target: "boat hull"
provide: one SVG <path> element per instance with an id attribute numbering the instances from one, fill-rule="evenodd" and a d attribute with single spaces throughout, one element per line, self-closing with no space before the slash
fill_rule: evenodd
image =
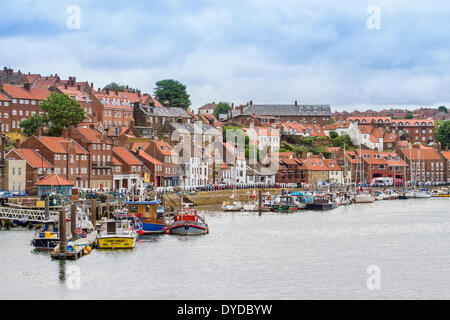
<path id="1" fill-rule="evenodd" d="M 106 237 L 98 238 L 97 241 L 97 245 L 98 249 L 133 249 L 135 246 L 136 241 L 136 237 L 126 237 L 116 236 L 112 236 L 110 237 Z"/>
<path id="2" fill-rule="evenodd" d="M 145 234 L 161 234 L 165 232 L 165 230 L 166 224 L 162 223 L 156 223 L 142 222 L 142 233 Z"/>
<path id="3" fill-rule="evenodd" d="M 309 203 L 311 204 L 307 204 L 307 209 L 310 210 L 319 210 L 321 211 L 330 210 L 334 209 L 338 207 L 338 204 L 336 203 Z"/>
<path id="4" fill-rule="evenodd" d="M 209 229 L 208 226 L 201 223 L 197 223 L 190 221 L 189 222 L 185 221 L 180 221 L 172 224 L 167 228 L 167 233 L 177 235 L 201 235 L 209 233 Z"/>
<path id="5" fill-rule="evenodd" d="M 35 250 L 49 251 L 55 248 L 59 243 L 59 239 L 55 238 L 35 238 L 34 240 L 33 238 L 32 244 Z"/>

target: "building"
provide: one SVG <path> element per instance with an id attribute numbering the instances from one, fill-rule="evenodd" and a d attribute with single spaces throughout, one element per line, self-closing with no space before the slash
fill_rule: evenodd
<path id="1" fill-rule="evenodd" d="M 106 188 L 110 190 L 113 188 L 113 166 L 112 162 L 113 152 L 113 143 L 106 135 L 99 132 L 99 131 L 88 126 L 82 127 L 70 127 L 70 133 L 71 137 L 85 149 L 89 152 L 88 162 L 89 188 L 96 189 L 102 189 Z"/>
<path id="2" fill-rule="evenodd" d="M 3 190 L 7 190 L 11 192 L 18 192 L 20 193 L 26 191 L 26 162 L 21 159 L 7 159 L 5 162 L 5 176 L 3 180 Z"/>
<path id="3" fill-rule="evenodd" d="M 164 171 L 163 170 L 163 163 L 148 154 L 144 151 L 140 149 L 137 149 L 136 153 L 138 157 L 144 164 L 147 169 L 148 167 L 150 178 L 149 176 L 149 181 L 150 185 L 154 188 L 160 187 L 162 183 Z"/>
<path id="4" fill-rule="evenodd" d="M 53 166 L 53 173 L 57 174 L 70 181 L 76 188 L 89 188 L 89 152 L 73 139 L 69 137 L 69 130 L 65 129 L 62 137 L 38 136 L 32 136 L 21 142 L 17 143 L 19 149 L 23 148 L 35 150 L 37 152 Z"/>
<path id="5" fill-rule="evenodd" d="M 217 106 L 218 105 L 214 102 L 212 103 L 206 104 L 198 109 L 198 113 L 204 115 L 202 114 L 207 114 L 211 115 L 213 114 L 215 109 Z"/>
<path id="6" fill-rule="evenodd" d="M 320 185 L 329 181 L 329 170 L 324 159 L 319 158 L 315 158 L 309 157 L 311 158 L 303 159 L 301 160 L 304 180 L 303 182 L 309 185 L 314 186 Z"/>
<path id="7" fill-rule="evenodd" d="M 267 116 L 275 118 L 274 122 L 279 122 L 283 121 L 290 122 L 300 122 L 314 124 L 319 124 L 323 126 L 330 123 L 331 115 L 331 110 L 329 105 L 298 105 L 296 101 L 293 105 L 281 105 L 277 104 L 273 105 L 254 105 L 252 101 L 248 105 L 237 108 L 230 113 L 232 117 L 229 121 L 242 124 L 246 121 L 248 117 L 253 115 L 258 116 Z"/>
<path id="8" fill-rule="evenodd" d="M 73 184 L 69 181 L 63 177 L 57 174 L 54 174 L 47 176 L 37 183 L 36 182 L 37 190 L 37 196 L 43 196 L 48 195 L 55 192 L 68 197 L 72 196 L 72 190 Z"/>
<path id="9" fill-rule="evenodd" d="M 17 85 L 3 84 L 0 83 L 0 119 L 2 132 L 9 132 L 15 129 L 20 129 L 20 123 L 24 120 L 35 114 L 43 115 L 44 113 L 41 107 L 42 102 L 50 96 L 50 91 L 46 89 L 35 88 L 31 88 L 30 84 L 26 83 L 22 86 Z"/>
<path id="10" fill-rule="evenodd" d="M 131 191 L 137 191 L 142 189 L 144 181 L 143 180 L 145 172 L 144 164 L 135 156 L 131 152 L 126 149 L 122 147 L 113 147 L 113 164 L 115 168 L 113 175 L 114 183 L 114 189 L 119 190 L 123 188 L 127 189 Z M 120 167 L 120 170 L 116 169 Z"/>
<path id="11" fill-rule="evenodd" d="M 180 183 L 180 175 L 178 161 L 178 156 L 171 146 L 167 143 L 162 141 L 156 140 L 149 140 L 148 144 L 144 150 L 145 152 L 159 161 L 163 164 L 163 180 L 161 186 L 167 187 L 172 186 L 178 186 Z"/>
<path id="12" fill-rule="evenodd" d="M 336 161 L 332 159 L 324 159 L 324 161 L 329 171 L 329 173 L 328 182 L 338 184 L 344 184 L 344 174 L 342 169 Z"/>
<path id="13" fill-rule="evenodd" d="M 252 122 L 249 128 L 244 128 L 244 130 L 249 137 L 250 144 L 255 145 L 259 151 L 264 151 L 268 154 L 277 153 L 280 148 L 280 134 L 279 129 L 268 127 L 254 127 Z"/>
<path id="14" fill-rule="evenodd" d="M 123 126 L 127 127 L 133 119 L 133 107 L 135 103 L 139 103 L 143 99 L 139 90 L 137 93 L 130 92 L 126 90 L 123 92 L 107 90 L 99 90 L 93 94 L 94 100 L 94 108 L 93 112 L 95 113 L 94 121 L 101 121 L 105 130 L 116 127 L 120 128 Z"/>
<path id="15" fill-rule="evenodd" d="M 26 164 L 24 172 L 25 180 L 24 188 L 29 190 L 34 193 L 35 184 L 40 181 L 44 177 L 53 173 L 54 166 L 39 154 L 38 150 L 29 149 L 23 148 L 14 148 L 6 154 L 5 158 L 12 161 L 19 160 L 25 161 Z"/>
<path id="16" fill-rule="evenodd" d="M 400 148 L 399 151 L 402 156 L 410 166 L 406 173 L 407 178 L 409 181 L 424 182 L 443 182 L 447 181 L 445 166 L 446 162 L 446 158 L 440 155 L 438 151 L 432 147 L 426 147 L 419 143 L 417 143 L 407 148 Z"/>
<path id="17" fill-rule="evenodd" d="M 447 150 L 441 152 L 442 157 L 445 162 L 444 168 L 445 172 L 445 173 L 446 179 L 445 177 L 444 181 L 450 182 L 450 150 L 449 152 L 447 147 Z"/>
<path id="18" fill-rule="evenodd" d="M 305 172 L 302 168 L 302 161 L 293 155 L 295 153 L 279 153 L 279 168 L 275 178 L 275 183 L 295 183 L 299 184 L 305 181 L 305 175 L 304 177 Z"/>

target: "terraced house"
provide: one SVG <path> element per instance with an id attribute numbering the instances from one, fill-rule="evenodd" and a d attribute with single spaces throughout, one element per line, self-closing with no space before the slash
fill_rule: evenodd
<path id="1" fill-rule="evenodd" d="M 32 136 L 20 143 L 18 149 L 24 148 L 34 150 L 37 152 L 53 166 L 54 173 L 62 176 L 71 182 L 75 187 L 82 188 L 89 188 L 89 152 L 73 139 L 69 137 L 69 133 L 68 130 L 64 130 L 62 137 L 38 136 Z"/>
<path id="2" fill-rule="evenodd" d="M 89 152 L 89 161 L 88 159 L 89 167 L 89 188 L 98 189 L 108 188 L 109 190 L 113 189 L 113 165 L 112 161 L 113 153 L 113 143 L 106 135 L 91 127 L 87 126 L 77 128 L 73 127 L 70 128 L 70 134 L 73 139 Z"/>

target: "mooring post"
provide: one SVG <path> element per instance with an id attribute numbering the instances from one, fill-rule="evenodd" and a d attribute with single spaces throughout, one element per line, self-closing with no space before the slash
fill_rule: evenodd
<path id="1" fill-rule="evenodd" d="M 49 197 L 50 196 L 46 195 L 45 200 L 45 219 L 48 220 L 49 218 Z"/>
<path id="2" fill-rule="evenodd" d="M 66 253 L 66 214 L 64 209 L 60 209 L 59 216 L 59 237 L 60 253 Z"/>
<path id="3" fill-rule="evenodd" d="M 260 189 L 258 192 L 258 210 L 261 215 L 262 209 L 262 192 Z"/>
<path id="4" fill-rule="evenodd" d="M 97 219 L 96 214 L 97 209 L 96 206 L 96 201 L 97 200 L 93 199 L 91 201 L 91 215 L 92 223 L 94 227 L 95 230 L 96 226 L 96 217 Z"/>
<path id="5" fill-rule="evenodd" d="M 77 206 L 74 204 L 72 204 L 71 207 L 71 229 L 72 237 L 73 241 L 77 240 L 76 224 L 77 220 L 76 222 L 77 214 L 76 216 Z"/>

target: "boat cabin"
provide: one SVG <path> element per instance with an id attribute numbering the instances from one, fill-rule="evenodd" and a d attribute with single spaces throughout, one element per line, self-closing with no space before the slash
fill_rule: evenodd
<path id="1" fill-rule="evenodd" d="M 161 202 L 158 200 L 154 200 L 156 201 L 136 202 L 126 202 L 125 205 L 127 208 L 129 214 L 137 217 L 148 218 L 156 218 L 157 214 L 157 209 Z"/>

